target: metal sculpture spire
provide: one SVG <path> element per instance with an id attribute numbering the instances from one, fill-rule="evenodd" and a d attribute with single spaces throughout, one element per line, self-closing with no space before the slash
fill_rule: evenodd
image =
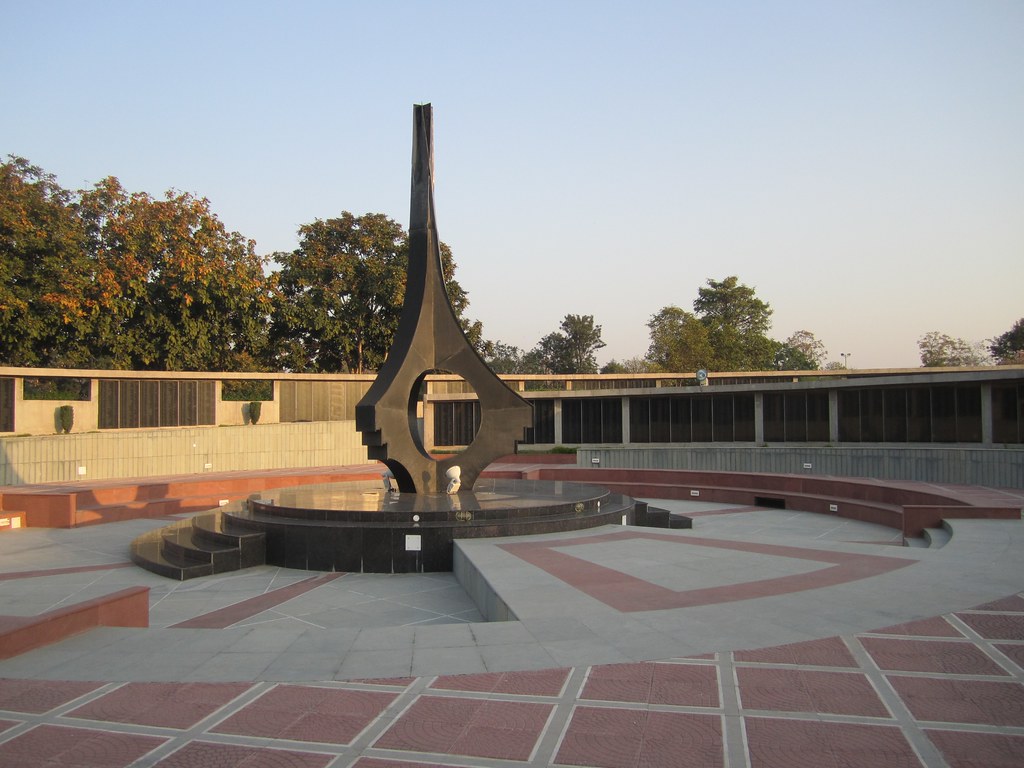
<path id="1" fill-rule="evenodd" d="M 383 461 L 393 473 L 403 492 L 443 492 L 448 482 L 445 474 L 450 467 L 460 466 L 462 489 L 470 490 L 481 471 L 493 460 L 513 451 L 517 441 L 532 422 L 532 407 L 494 375 L 466 339 L 445 290 L 433 200 L 433 138 L 431 105 L 414 105 L 414 123 L 408 268 L 405 298 L 397 332 L 386 360 L 371 388 L 356 407 L 356 423 L 371 458 Z M 459 374 L 472 386 L 480 401 L 481 425 L 473 443 L 459 456 L 437 461 L 426 452 L 416 426 L 416 406 L 424 377 L 435 370 Z"/>

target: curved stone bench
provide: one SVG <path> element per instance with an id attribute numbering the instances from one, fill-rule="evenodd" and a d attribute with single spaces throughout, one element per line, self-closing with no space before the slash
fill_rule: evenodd
<path id="1" fill-rule="evenodd" d="M 1022 508 L 1011 503 L 1000 505 L 976 503 L 966 491 L 925 484 L 857 478 L 780 474 L 678 470 L 611 469 L 553 466 L 527 470 L 522 474 L 529 479 L 565 480 L 601 484 L 618 493 L 643 498 L 686 499 L 743 505 L 775 507 L 832 515 L 886 526 L 901 531 L 904 538 L 921 536 L 924 529 L 939 527 L 943 519 L 1021 519 Z"/>

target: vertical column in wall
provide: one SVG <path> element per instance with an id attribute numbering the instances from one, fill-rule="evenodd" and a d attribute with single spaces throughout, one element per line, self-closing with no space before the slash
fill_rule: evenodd
<path id="1" fill-rule="evenodd" d="M 828 391 L 829 427 L 829 441 L 834 444 L 839 442 L 839 425 L 838 402 L 838 391 L 833 389 Z"/>
<path id="2" fill-rule="evenodd" d="M 561 445 L 563 442 L 562 413 L 562 398 L 557 398 L 554 402 L 554 445 Z"/>
<path id="3" fill-rule="evenodd" d="M 623 396 L 621 400 L 622 440 L 622 445 L 627 445 L 631 442 L 630 423 L 630 397 Z"/>
<path id="4" fill-rule="evenodd" d="M 992 386 L 988 383 L 982 383 L 980 387 L 980 399 L 982 440 L 982 444 L 989 445 L 993 443 L 993 403 Z"/>
<path id="5" fill-rule="evenodd" d="M 764 416 L 763 392 L 754 392 L 754 439 L 755 445 L 761 445 L 765 443 Z"/>

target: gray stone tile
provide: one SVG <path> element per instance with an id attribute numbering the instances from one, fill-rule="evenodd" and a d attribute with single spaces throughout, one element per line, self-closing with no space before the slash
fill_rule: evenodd
<path id="1" fill-rule="evenodd" d="M 352 680 L 383 677 L 385 678 L 410 676 L 412 667 L 412 647 L 384 650 L 351 650 L 345 657 L 335 677 L 339 680 Z"/>

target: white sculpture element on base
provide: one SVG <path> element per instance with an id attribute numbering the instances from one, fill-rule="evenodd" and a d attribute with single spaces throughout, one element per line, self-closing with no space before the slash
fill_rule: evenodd
<path id="1" fill-rule="evenodd" d="M 461 468 L 458 466 L 451 466 L 446 472 L 446 476 L 449 480 L 446 491 L 447 494 L 452 495 L 457 493 L 461 486 Z"/>

